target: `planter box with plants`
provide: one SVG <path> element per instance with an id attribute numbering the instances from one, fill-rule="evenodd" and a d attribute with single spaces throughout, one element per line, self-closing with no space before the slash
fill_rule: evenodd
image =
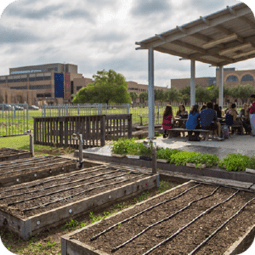
<path id="1" fill-rule="evenodd" d="M 214 154 L 187 151 L 183 151 L 176 149 L 165 148 L 167 149 L 157 148 L 157 168 L 162 170 L 174 172 L 179 172 L 187 174 L 199 175 L 218 178 L 235 180 L 250 183 L 255 183 L 255 175 L 249 170 L 245 171 L 247 168 L 255 170 L 255 157 L 249 157 L 245 155 L 237 154 L 227 154 L 224 159 L 220 159 Z M 122 155 L 135 155 L 140 156 L 140 159 L 106 157 L 99 155 L 95 155 L 87 153 L 83 156 L 93 159 L 118 163 L 142 166 L 149 168 L 151 167 L 151 155 L 152 151 L 149 146 L 144 146 L 143 143 L 136 142 L 135 139 L 124 139 L 122 138 L 115 142 L 112 148 L 112 153 Z"/>

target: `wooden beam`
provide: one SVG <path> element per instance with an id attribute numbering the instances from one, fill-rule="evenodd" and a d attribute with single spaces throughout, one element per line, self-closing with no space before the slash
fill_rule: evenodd
<path id="1" fill-rule="evenodd" d="M 208 26 L 212 26 L 211 25 L 210 21 L 209 21 L 205 18 L 201 16 L 200 15 L 200 19 Z"/>
<path id="2" fill-rule="evenodd" d="M 165 38 L 164 38 L 160 35 L 159 34 L 155 34 L 155 36 L 161 39 L 162 41 L 166 42 Z"/>
<path id="3" fill-rule="evenodd" d="M 227 29 L 220 25 L 216 26 L 214 28 L 226 34 L 227 35 L 233 34 L 233 32 Z"/>
<path id="4" fill-rule="evenodd" d="M 233 10 L 232 7 L 227 6 L 227 8 L 232 15 L 236 16 L 236 11 Z"/>
<path id="5" fill-rule="evenodd" d="M 213 40 L 202 45 L 202 46 L 204 49 L 208 49 L 214 47 L 219 44 L 224 43 L 225 43 L 236 40 L 243 41 L 244 40 L 237 35 L 238 34 L 233 33 L 233 34 L 222 37 L 218 39 Z"/>
<path id="6" fill-rule="evenodd" d="M 199 33 L 194 33 L 196 34 L 189 35 L 196 38 L 200 40 L 202 40 L 206 42 L 213 40 L 209 37 Z"/>
<path id="7" fill-rule="evenodd" d="M 251 51 L 239 54 L 233 56 L 234 59 L 236 59 L 247 56 L 251 55 L 255 53 L 255 50 L 254 49 Z"/>
<path id="8" fill-rule="evenodd" d="M 249 41 L 249 43 L 239 45 L 234 47 L 219 51 L 219 55 L 224 55 L 230 53 L 232 53 L 236 51 L 246 49 L 244 48 L 252 47 L 252 45 Z"/>
<path id="9" fill-rule="evenodd" d="M 255 29 L 255 22 L 252 21 L 245 17 L 240 17 L 239 19 L 243 21 L 250 26 L 250 27 Z"/>
<path id="10" fill-rule="evenodd" d="M 177 52 L 172 50 L 166 49 L 162 47 L 156 47 L 158 48 L 154 48 L 154 50 L 159 51 L 165 53 L 172 54 L 170 55 L 180 56 L 184 58 L 188 58 L 188 55 L 186 54 Z"/>
<path id="11" fill-rule="evenodd" d="M 203 54 L 206 54 L 206 50 L 203 49 L 194 45 L 178 40 L 170 43 L 178 46 L 183 47 L 187 49 L 193 50 L 199 52 Z"/>
<path id="12" fill-rule="evenodd" d="M 177 30 L 178 28 L 182 33 L 187 34 L 187 29 L 186 29 L 182 27 L 176 26 Z"/>

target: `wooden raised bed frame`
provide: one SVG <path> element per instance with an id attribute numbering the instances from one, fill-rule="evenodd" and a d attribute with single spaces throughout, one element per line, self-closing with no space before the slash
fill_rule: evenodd
<path id="1" fill-rule="evenodd" d="M 49 227 L 53 227 L 65 222 L 71 219 L 79 216 L 92 210 L 97 210 L 104 207 L 123 200 L 141 193 L 146 189 L 150 189 L 159 186 L 159 175 L 147 175 L 149 176 L 125 185 L 124 186 L 103 192 L 88 198 L 83 199 L 51 210 L 46 212 L 41 213 L 30 217 L 24 220 L 14 216 L 0 210 L 0 226 L 4 225 L 10 230 L 16 232 L 24 240 L 28 240 L 30 236 L 35 234 Z"/>
<path id="2" fill-rule="evenodd" d="M 14 154 L 0 155 L 0 162 L 13 160 L 25 158 L 30 158 L 32 156 L 31 152 L 24 150 L 18 150 L 10 148 L 3 148 L 1 149 L 6 149 L 11 150 L 17 153 Z"/>

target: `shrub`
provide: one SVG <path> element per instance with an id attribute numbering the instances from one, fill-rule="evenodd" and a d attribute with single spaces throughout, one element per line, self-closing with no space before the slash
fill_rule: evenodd
<path id="1" fill-rule="evenodd" d="M 200 164 L 206 164 L 206 166 L 211 167 L 217 165 L 219 159 L 218 158 L 215 154 L 201 153 L 197 153 L 197 154 L 187 159 L 186 163 L 192 163 L 196 165 L 197 168 Z"/>
<path id="2" fill-rule="evenodd" d="M 254 169 L 255 171 L 255 155 L 249 159 L 247 163 L 247 168 Z"/>
<path id="3" fill-rule="evenodd" d="M 162 149 L 158 149 L 157 152 L 157 159 L 165 159 L 170 161 L 172 155 L 177 153 L 181 151 L 177 149 L 173 149 L 165 148 L 167 149 L 160 148 Z"/>
<path id="4" fill-rule="evenodd" d="M 172 155 L 171 154 L 170 163 L 174 163 L 176 165 L 186 165 L 188 159 L 198 154 L 199 154 L 199 153 L 187 151 L 183 151 L 176 153 Z"/>

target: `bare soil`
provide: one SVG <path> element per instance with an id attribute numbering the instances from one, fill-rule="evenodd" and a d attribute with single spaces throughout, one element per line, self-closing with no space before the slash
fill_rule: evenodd
<path id="1" fill-rule="evenodd" d="M 0 210 L 7 212 L 12 215 L 23 219 L 64 205 L 87 198 L 99 193 L 119 187 L 140 179 L 144 178 L 145 175 L 111 167 L 106 167 L 98 166 L 93 168 L 88 168 L 70 173 L 59 175 L 54 177 L 26 183 L 21 185 L 16 185 L 10 188 L 0 188 Z"/>
<path id="2" fill-rule="evenodd" d="M 227 199 L 238 190 L 235 189 L 220 187 L 216 190 L 217 186 L 201 184 L 179 197 L 171 201 L 156 207 L 124 223 L 119 224 L 111 230 L 100 236 L 96 240 L 90 241 L 91 238 L 107 228 L 156 204 L 176 196 L 196 184 L 190 183 L 174 190 L 170 192 L 124 212 L 90 227 L 72 236 L 72 238 L 78 240 L 99 250 L 112 254 L 143 254 L 150 249 L 168 238 L 192 221 L 207 209 Z M 255 193 L 239 191 L 233 198 L 213 209 L 199 218 L 182 231 L 177 234 L 171 239 L 152 251 L 150 254 L 188 254 L 194 249 L 243 206 L 246 202 L 255 197 Z M 255 201 L 253 200 L 234 218 L 199 249 L 194 254 L 217 254 L 221 255 L 240 237 L 246 232 L 249 227 L 255 225 Z M 191 202 L 195 200 L 211 194 L 215 189 L 216 192 L 210 196 L 202 200 L 193 203 L 186 209 L 182 211 L 165 221 L 152 227 L 135 239 L 113 253 L 111 252 L 114 247 L 118 246 L 133 237 L 149 226 L 175 213 L 186 206 Z"/>
<path id="3" fill-rule="evenodd" d="M 38 172 L 43 171 L 47 168 L 50 172 L 50 169 L 53 169 L 57 167 L 69 165 L 76 165 L 76 162 L 68 159 L 64 159 L 59 157 L 46 157 L 42 158 L 38 158 L 40 159 L 35 158 L 28 161 L 21 161 L 23 160 L 17 162 L 15 161 L 9 161 L 9 163 L 8 164 L 0 165 L 0 181 L 7 178 L 17 176 L 24 175 L 28 174 L 32 172 Z"/>
<path id="4" fill-rule="evenodd" d="M 33 237 L 31 237 L 29 241 L 23 241 L 17 234 L 10 231 L 3 226 L 0 227 L 0 231 L 1 239 L 5 246 L 10 249 L 10 251 L 16 254 L 22 255 L 29 254 L 42 255 L 57 254 L 61 254 L 61 237 L 65 234 L 81 227 L 81 223 L 87 225 L 93 222 L 89 213 L 88 213 L 76 218 L 78 225 L 73 228 L 66 228 L 64 224 L 54 228 L 50 228 L 40 233 Z M 98 211 L 93 211 L 93 215 L 96 217 L 102 216 L 103 217 L 106 213 L 115 211 L 115 213 L 122 210 L 127 207 L 131 206 L 141 199 L 146 199 L 152 197 L 160 192 L 161 187 L 159 188 L 155 188 L 147 192 L 147 196 L 144 198 L 140 195 L 134 197 L 126 200 L 120 203 L 107 207 L 102 210 Z M 163 186 L 167 186 L 168 189 L 176 186 L 180 184 L 180 182 L 172 181 L 168 178 Z"/>

